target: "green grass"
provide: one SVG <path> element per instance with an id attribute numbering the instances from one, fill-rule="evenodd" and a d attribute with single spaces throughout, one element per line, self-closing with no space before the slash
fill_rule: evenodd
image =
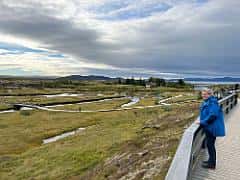
<path id="1" fill-rule="evenodd" d="M 135 116 L 133 112 L 121 113 L 97 113 L 93 115 L 75 114 L 75 115 L 63 113 L 58 114 L 38 112 L 33 112 L 32 115 L 23 118 L 21 114 L 17 113 L 10 115 L 9 119 L 1 118 L 1 140 L 4 145 L 0 148 L 2 155 L 5 154 L 25 152 L 14 158 L 16 156 L 11 157 L 11 161 L 1 163 L 1 169 L 9 171 L 12 171 L 13 175 L 21 179 L 28 178 L 32 176 L 42 178 L 55 178 L 60 177 L 63 179 L 71 173 L 72 176 L 75 173 L 80 173 L 97 163 L 107 156 L 108 150 L 113 144 L 117 144 L 130 139 L 136 136 L 136 130 L 140 128 L 144 120 L 145 119 L 139 119 L 137 124 L 132 124 L 131 119 Z M 87 126 L 93 126 L 88 129 L 83 134 L 60 141 L 59 142 L 39 147 L 41 140 L 46 137 L 79 127 L 84 127 Z M 40 172 L 50 172 L 50 174 L 43 173 L 37 174 Z M 71 167 L 71 168 L 68 172 L 64 169 Z M 34 147 L 38 147 L 31 150 L 28 150 Z M 4 168 L 7 164 L 7 169 Z"/>
<path id="2" fill-rule="evenodd" d="M 56 107 L 52 108 L 52 109 L 69 110 L 82 111 L 89 110 L 93 110 L 110 109 L 114 109 L 119 108 L 124 104 L 130 102 L 130 100 L 128 99 L 117 99 L 113 100 L 100 102 L 96 102 L 80 104 L 68 105 Z"/>
<path id="3" fill-rule="evenodd" d="M 153 161 L 157 158 L 161 158 L 160 167 L 154 177 L 163 180 L 176 150 L 178 143 L 186 125 L 192 122 L 197 115 L 198 103 L 193 103 L 180 106 L 172 106 L 168 108 L 161 107 L 144 109 L 98 113 L 72 113 L 40 111 L 36 110 L 30 111 L 23 111 L 5 114 L 0 114 L 0 179 L 86 179 L 90 180 L 113 179 L 117 179 L 129 173 L 134 173 L 145 166 L 146 162 Z M 110 85 L 94 82 L 72 88 L 47 88 L 38 90 L 33 88 L 13 89 L 10 91 L 6 89 L 0 89 L 0 93 L 21 94 L 41 94 L 70 92 L 79 93 L 85 93 L 84 97 L 68 97 L 46 98 L 39 96 L 26 96 L 4 97 L 3 102 L 40 104 L 68 102 L 72 102 L 84 99 L 89 99 L 96 98 L 98 93 L 102 93 L 106 96 L 111 96 L 116 93 L 120 93 L 124 92 L 128 95 L 141 97 L 147 95 L 149 95 L 133 106 L 140 106 L 155 105 L 158 99 L 158 95 L 164 97 L 173 96 L 184 93 L 192 93 L 192 90 L 187 88 L 171 88 L 161 87 L 148 90 L 140 86 L 118 85 Z M 123 104 L 129 102 L 129 99 L 116 99 L 111 101 L 100 102 L 78 105 L 67 105 L 63 107 L 57 107 L 57 109 L 76 110 L 93 110 L 118 108 Z M 66 132 L 74 130 L 80 127 L 85 127 L 85 130 L 74 135 L 60 140 L 56 142 L 42 145 L 42 140 Z M 144 150 L 150 151 L 144 157 L 137 155 Z M 0 109 L 5 107 L 0 104 Z M 141 179 L 141 175 L 136 179 Z M 118 161 L 114 161 L 117 157 Z"/>
<path id="4" fill-rule="evenodd" d="M 159 99 L 155 97 L 144 97 L 146 98 L 141 98 L 140 101 L 132 106 L 130 107 L 139 106 L 147 106 L 156 105 L 156 101 Z"/>
<path id="5" fill-rule="evenodd" d="M 182 127 L 186 122 L 181 122 L 175 123 L 176 114 L 178 111 L 176 106 L 171 112 L 167 112 L 160 108 L 156 108 L 145 110 L 139 110 L 118 112 L 89 114 L 85 113 L 60 113 L 36 111 L 30 111 L 30 114 L 26 114 L 16 113 L 0 115 L 0 152 L 1 156 L 0 167 L 0 176 L 4 179 L 31 179 L 32 176 L 36 179 L 64 179 L 72 177 L 83 177 L 90 173 L 108 158 L 113 156 L 116 152 L 130 151 L 132 145 L 126 147 L 126 144 L 134 144 L 140 147 L 146 143 L 144 137 L 148 139 L 152 137 L 159 136 L 176 139 L 175 135 L 170 132 L 178 132 L 183 130 Z M 43 139 L 67 131 L 78 128 L 79 127 L 88 127 L 86 130 L 74 136 L 46 145 L 41 145 Z M 149 129 L 141 130 L 147 123 L 155 122 L 156 118 L 161 126 L 160 131 Z M 105 175 L 96 173 L 96 179 L 104 178 Z M 108 172 L 110 167 L 106 167 L 102 172 Z M 167 147 L 168 148 L 176 147 L 176 143 Z M 183 114 L 183 118 L 187 114 Z M 94 175 L 90 177 L 94 179 Z"/>
<path id="6" fill-rule="evenodd" d="M 69 93 L 73 93 L 76 92 L 72 89 L 68 88 L 41 88 L 43 89 L 37 88 L 26 87 L 23 87 L 19 88 L 0 88 L 0 94 L 3 95 L 28 95 L 45 94 L 52 94 L 65 93 L 67 92 Z"/>
<path id="7" fill-rule="evenodd" d="M 97 97 L 95 96 L 88 96 L 70 97 L 55 97 L 49 98 L 42 96 L 33 96 L 35 97 L 29 96 L 23 96 L 17 97 L 13 96 L 11 97 L 6 97 L 2 98 L 3 100 L 4 101 L 8 103 L 23 103 L 40 104 L 54 103 L 67 102 L 72 102 L 82 100 L 93 98 Z"/>
<path id="8" fill-rule="evenodd" d="M 101 96 L 97 96 L 97 94 L 86 94 L 86 95 L 74 97 L 53 97 L 49 98 L 44 96 L 13 96 L 7 97 L 9 96 L 1 97 L 1 101 L 6 104 L 24 103 L 28 104 L 47 105 L 57 104 L 66 103 L 76 103 L 81 101 L 90 100 L 96 99 L 96 100 L 104 98 L 114 97 L 118 97 L 117 96 L 112 94 L 108 95 Z M 3 110 L 13 106 L 9 105 L 7 106 L 2 106 L 2 108 Z M 1 110 L 1 105 L 0 108 Z"/>
<path id="9" fill-rule="evenodd" d="M 85 114 L 78 114 L 60 113 L 41 111 L 29 111 L 30 115 L 23 114 L 24 110 L 20 112 L 5 114 L 1 114 L 0 117 L 1 138 L 0 149 L 0 155 L 7 154 L 13 154 L 17 153 L 18 154 L 23 152 L 32 147 L 39 146 L 44 138 L 49 137 L 68 131 L 72 130 L 78 127 L 82 127 L 89 126 L 95 124 L 97 120 L 94 116 L 90 119 L 89 115 Z M 5 137 L 7 137 L 7 142 L 5 138 Z"/>
<path id="10" fill-rule="evenodd" d="M 2 110 L 6 110 L 11 108 L 11 106 L 6 104 L 0 104 L 0 112 Z"/>
<path id="11" fill-rule="evenodd" d="M 178 97 L 173 97 L 175 98 L 166 101 L 166 103 L 175 103 L 184 101 L 193 100 L 198 100 L 198 94 L 194 93 L 195 94 L 191 93 L 187 94 L 189 93 L 183 93 L 182 96 Z"/>

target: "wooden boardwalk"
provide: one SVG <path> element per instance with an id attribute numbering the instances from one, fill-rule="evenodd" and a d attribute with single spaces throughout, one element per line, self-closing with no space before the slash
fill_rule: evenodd
<path id="1" fill-rule="evenodd" d="M 216 170 L 211 170 L 203 169 L 201 166 L 202 161 L 208 159 L 208 155 L 206 150 L 202 150 L 201 155 L 193 173 L 192 179 L 195 180 L 240 180 L 240 104 L 238 104 L 230 113 L 229 115 L 225 116 L 226 126 L 226 137 L 222 138 L 218 138 L 216 142 L 217 158 L 217 165 Z"/>

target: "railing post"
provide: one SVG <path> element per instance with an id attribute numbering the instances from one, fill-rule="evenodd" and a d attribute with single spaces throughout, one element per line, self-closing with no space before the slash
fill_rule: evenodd
<path id="1" fill-rule="evenodd" d="M 238 102 L 238 94 L 236 92 L 235 97 L 235 106 Z"/>

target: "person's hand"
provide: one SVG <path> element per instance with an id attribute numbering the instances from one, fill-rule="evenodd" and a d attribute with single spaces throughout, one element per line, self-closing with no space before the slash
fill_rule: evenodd
<path id="1" fill-rule="evenodd" d="M 200 124 L 200 119 L 198 118 L 195 122 L 196 124 Z"/>

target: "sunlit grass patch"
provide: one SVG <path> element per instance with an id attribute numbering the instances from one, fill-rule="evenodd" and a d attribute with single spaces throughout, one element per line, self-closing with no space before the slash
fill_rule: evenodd
<path id="1" fill-rule="evenodd" d="M 121 105 L 125 104 L 131 101 L 129 100 L 131 99 L 124 98 L 126 99 L 116 99 L 104 101 L 96 102 L 87 103 L 77 104 L 61 106 L 55 107 L 50 109 L 70 110 L 80 111 L 91 110 L 97 110 L 112 109 L 121 108 Z"/>
<path id="2" fill-rule="evenodd" d="M 62 113 L 56 112 L 34 111 L 29 116 L 23 116 L 20 112 L 9 114 L 0 115 L 0 147 L 0 152 L 1 156 L 4 160 L 0 162 L 0 173 L 3 178 L 17 179 L 29 179 L 34 176 L 37 179 L 64 179 L 72 177 L 85 177 L 88 173 L 91 178 L 101 179 L 106 175 L 97 173 L 91 175 L 91 172 L 95 172 L 94 168 L 104 168 L 99 172 L 108 172 L 108 166 L 104 166 L 105 160 L 113 156 L 117 153 L 124 152 L 134 153 L 139 151 L 146 146 L 147 149 L 156 148 L 146 144 L 153 140 L 164 145 L 161 151 L 166 150 L 169 155 L 170 151 L 169 148 L 173 148 L 173 153 L 176 146 L 176 140 L 170 140 L 176 137 L 176 132 L 180 138 L 184 125 L 191 120 L 183 117 L 190 117 L 189 110 L 189 106 L 184 109 L 183 107 L 173 106 L 171 111 L 166 111 L 161 108 L 155 108 L 140 110 L 131 110 L 118 112 L 85 114 L 86 113 Z M 79 127 L 87 127 L 85 131 L 70 137 L 45 145 L 41 145 L 43 139 L 49 137 L 78 128 Z M 159 151 L 153 151 L 154 154 L 160 157 L 165 155 Z M 149 127 L 143 129 L 148 123 Z M 147 155 L 147 159 L 152 157 Z M 180 112 L 183 114 L 179 117 Z M 160 128 L 152 128 L 155 126 Z"/>

